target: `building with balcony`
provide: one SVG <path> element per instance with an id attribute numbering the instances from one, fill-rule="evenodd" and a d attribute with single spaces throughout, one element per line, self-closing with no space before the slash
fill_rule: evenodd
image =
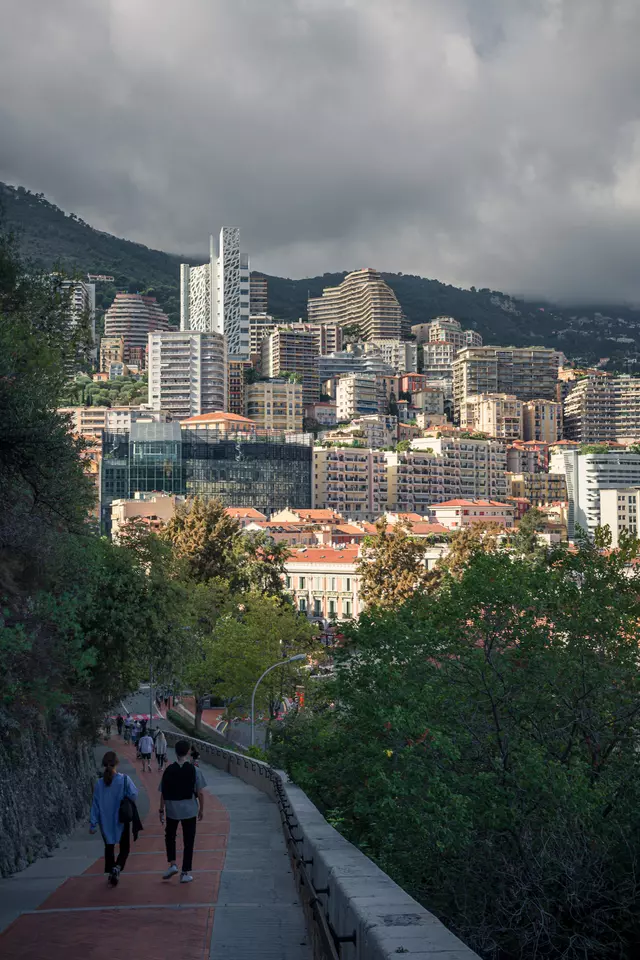
<path id="1" fill-rule="evenodd" d="M 453 363 L 453 384 L 454 418 L 459 422 L 462 406 L 469 397 L 480 394 L 506 394 L 522 401 L 538 399 L 555 400 L 559 353 L 549 347 L 505 347 L 483 346 L 462 348 Z"/>
<path id="2" fill-rule="evenodd" d="M 467 346 L 482 346 L 482 336 L 472 329 L 463 330 L 460 322 L 451 317 L 438 317 L 429 322 L 411 326 L 411 333 L 416 339 L 417 343 L 450 343 L 457 351 Z"/>
<path id="3" fill-rule="evenodd" d="M 511 473 L 533 473 L 548 472 L 549 462 L 549 445 L 545 443 L 536 441 L 515 441 L 507 446 L 507 459 L 506 470 Z"/>
<path id="4" fill-rule="evenodd" d="M 371 339 L 365 343 L 365 353 L 376 354 L 398 374 L 417 372 L 417 345 L 411 341 L 395 340 Z"/>
<path id="5" fill-rule="evenodd" d="M 245 405 L 245 374 L 251 368 L 251 364 L 248 360 L 242 359 L 232 355 L 227 358 L 227 412 L 242 416 L 244 415 Z"/>
<path id="6" fill-rule="evenodd" d="M 308 299 L 308 318 L 310 322 L 336 324 L 342 327 L 353 326 L 357 327 L 363 340 L 380 339 L 401 340 L 403 332 L 404 316 L 395 294 L 376 270 L 367 268 L 348 274 L 338 286 L 325 288 L 321 297 Z"/>
<path id="7" fill-rule="evenodd" d="M 144 368 L 144 359 L 150 333 L 170 330 L 169 320 L 154 297 L 145 296 L 134 293 L 117 293 L 115 299 L 104 315 L 104 337 L 108 339 L 123 339 L 124 347 L 122 360 L 126 363 L 138 363 Z"/>
<path id="8" fill-rule="evenodd" d="M 562 439 L 562 404 L 557 401 L 551 400 L 534 399 L 522 403 L 523 427 L 523 437 L 525 441 L 529 441 L 550 444 L 555 443 Z"/>
<path id="9" fill-rule="evenodd" d="M 176 330 L 149 334 L 148 355 L 148 405 L 155 410 L 161 410 L 175 420 L 183 420 L 196 415 L 225 410 L 227 406 L 227 373 L 225 339 L 219 333 Z"/>
<path id="10" fill-rule="evenodd" d="M 564 434 L 568 439 L 588 444 L 592 443 L 613 442 L 623 438 L 640 438 L 640 380 L 626 376 L 610 377 L 590 374 L 575 385 L 566 398 L 564 405 Z"/>
<path id="11" fill-rule="evenodd" d="M 566 478 L 564 474 L 559 474 L 536 472 L 530 473 L 519 473 L 507 474 L 508 488 L 508 496 L 512 498 L 525 498 L 534 506 L 539 506 L 557 502 L 563 502 L 567 500 Z"/>
<path id="12" fill-rule="evenodd" d="M 245 396 L 245 408 L 247 417 L 262 427 L 281 432 L 301 432 L 303 424 L 303 388 L 301 384 L 275 380 L 277 381 L 262 381 L 246 385 Z"/>
<path id="13" fill-rule="evenodd" d="M 342 375 L 338 380 L 336 392 L 337 416 L 339 423 L 347 422 L 359 417 L 378 414 L 384 406 L 384 402 L 378 380 L 374 374 L 354 373 Z"/>
<path id="14" fill-rule="evenodd" d="M 556 445 L 550 454 L 550 473 L 565 475 L 568 505 L 567 516 L 567 528 L 569 540 L 575 539 L 578 526 L 592 537 L 601 522 L 600 502 L 602 490 L 615 490 L 632 487 L 640 487 L 640 454 L 623 448 L 595 453 L 582 453 L 579 448 Z"/>
<path id="15" fill-rule="evenodd" d="M 140 419 L 159 422 L 167 418 L 160 412 L 150 411 L 139 406 L 116 406 L 112 407 L 96 406 L 92 407 L 79 406 L 58 408 L 58 412 L 69 416 L 71 431 L 80 436 L 92 438 L 99 435 L 104 431 L 113 433 L 124 432 L 129 432 L 132 423 Z"/>
<path id="16" fill-rule="evenodd" d="M 459 498 L 481 498 L 491 500 L 503 500 L 507 495 L 506 464 L 506 445 L 504 441 L 489 439 L 473 439 L 462 436 L 421 437 L 412 440 L 412 450 L 430 450 L 442 459 L 444 492 L 444 499 Z"/>
<path id="17" fill-rule="evenodd" d="M 99 371 L 108 373 L 111 362 L 119 362 L 124 363 L 124 354 L 125 346 L 124 337 L 118 336 L 116 337 L 102 337 L 100 341 L 99 360 Z"/>
<path id="18" fill-rule="evenodd" d="M 316 362 L 317 352 L 317 336 L 310 330 L 278 325 L 272 333 L 264 337 L 261 344 L 261 375 L 274 379 L 292 373 L 300 375 L 302 387 L 302 402 L 304 406 L 319 400 L 320 384 Z"/>
<path id="19" fill-rule="evenodd" d="M 431 504 L 439 502 L 444 497 L 444 466 L 442 458 L 429 451 L 416 451 L 412 450 L 400 453 L 385 452 L 388 490 L 387 511 L 403 514 L 415 514 L 421 517 L 429 516 L 429 508 Z"/>
<path id="20" fill-rule="evenodd" d="M 600 526 L 608 526 L 612 539 L 611 545 L 612 549 L 617 549 L 620 545 L 620 541 L 623 534 L 634 537 L 638 537 L 638 517 L 640 510 L 640 487 L 627 487 L 623 488 L 601 489 L 600 494 Z"/>
<path id="21" fill-rule="evenodd" d="M 471 431 L 484 433 L 488 436 L 510 441 L 523 438 L 523 415 L 522 402 L 515 397 L 504 394 L 479 394 L 468 396 L 462 403 L 460 409 L 460 427 Z"/>
<path id="22" fill-rule="evenodd" d="M 266 276 L 260 275 L 255 273 L 250 276 L 249 287 L 249 300 L 250 314 L 255 315 L 264 315 L 268 313 L 268 281 Z"/>
<path id="23" fill-rule="evenodd" d="M 352 448 L 325 448 L 315 447 L 314 452 L 313 507 L 331 510 L 350 519 L 374 519 L 384 511 L 387 501 L 387 480 L 385 454 L 381 451 Z"/>
<path id="24" fill-rule="evenodd" d="M 322 626 L 329 622 L 357 618 L 361 611 L 357 565 L 359 550 L 358 546 L 317 546 L 299 548 L 293 551 L 285 563 L 285 587 L 292 597 L 297 609 Z"/>
<path id="25" fill-rule="evenodd" d="M 240 250 L 240 230 L 234 227 L 223 227 L 220 232 L 217 252 L 213 236 L 210 237 L 210 256 L 208 262 L 200 266 L 181 265 L 180 278 L 181 302 L 180 327 L 182 331 L 193 331 L 208 334 L 214 333 L 226 337 L 226 347 L 229 354 L 249 358 L 250 274 L 249 256 Z"/>
<path id="26" fill-rule="evenodd" d="M 278 323 L 273 316 L 266 314 L 251 314 L 249 318 L 249 354 L 252 359 L 255 357 L 260 358 L 261 346 L 263 339 L 274 331 L 278 325 Z"/>

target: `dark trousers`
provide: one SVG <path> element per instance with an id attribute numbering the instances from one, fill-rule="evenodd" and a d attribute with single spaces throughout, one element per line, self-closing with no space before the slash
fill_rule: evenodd
<path id="1" fill-rule="evenodd" d="M 126 863 L 130 850 L 130 823 L 124 824 L 122 833 L 119 844 L 119 851 L 117 861 L 115 858 L 115 845 L 111 844 L 105 843 L 105 873 L 110 873 L 116 865 L 123 869 Z"/>
<path id="2" fill-rule="evenodd" d="M 158 766 L 161 770 L 164 766 L 166 759 L 166 754 L 156 754 L 158 765 Z"/>
<path id="3" fill-rule="evenodd" d="M 176 839 L 178 824 L 182 824 L 183 843 L 184 845 L 182 869 L 183 872 L 190 872 L 192 866 L 192 862 L 196 831 L 197 817 L 194 817 L 181 820 L 166 818 L 165 838 L 167 857 L 169 863 L 176 861 Z"/>

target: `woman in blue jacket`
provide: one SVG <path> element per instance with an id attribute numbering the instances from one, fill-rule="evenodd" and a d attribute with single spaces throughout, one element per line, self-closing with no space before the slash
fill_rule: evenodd
<path id="1" fill-rule="evenodd" d="M 127 776 L 117 772 L 118 758 L 114 751 L 107 751 L 102 759 L 103 775 L 95 785 L 90 817 L 90 832 L 94 833 L 99 825 L 105 846 L 105 872 L 108 876 L 108 882 L 113 886 L 117 886 L 120 874 L 124 867 L 130 850 L 131 834 L 131 823 L 120 823 L 120 805 L 125 796 L 135 801 L 138 791 L 131 779 Z M 119 844 L 118 856 L 116 861 L 114 847 Z"/>

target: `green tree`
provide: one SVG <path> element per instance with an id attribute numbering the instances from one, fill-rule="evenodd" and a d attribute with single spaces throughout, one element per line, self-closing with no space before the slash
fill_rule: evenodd
<path id="1" fill-rule="evenodd" d="M 401 452 L 406 452 L 411 450 L 411 441 L 407 439 L 399 441 L 396 445 L 396 452 L 400 453 Z"/>
<path id="2" fill-rule="evenodd" d="M 474 552 L 456 577 L 445 573 L 437 594 L 422 594 L 392 610 L 373 610 L 347 629 L 347 645 L 338 652 L 332 710 L 291 720 L 278 735 L 278 759 L 337 827 L 484 957 L 582 960 L 586 956 L 612 960 L 633 957 L 640 931 L 638 808 L 640 801 L 640 762 L 637 749 L 640 721 L 639 606 L 638 574 L 629 571 L 635 547 L 631 545 L 605 554 L 593 546 L 574 552 L 558 549 L 548 561 L 520 558 L 506 551 Z"/>
<path id="3" fill-rule="evenodd" d="M 409 525 L 403 522 L 397 523 L 388 531 L 386 516 L 376 522 L 376 536 L 365 540 L 356 568 L 360 579 L 360 596 L 365 606 L 383 609 L 392 609 L 410 599 L 417 590 L 432 587 L 436 581 L 436 575 L 428 571 L 425 563 L 426 543 L 411 536 Z"/>
<path id="4" fill-rule="evenodd" d="M 536 508 L 530 508 L 522 517 L 518 523 L 514 534 L 511 539 L 511 543 L 513 548 L 516 553 L 526 556 L 531 556 L 543 549 L 539 542 L 538 535 L 544 528 L 546 519 L 542 511 Z"/>
<path id="5" fill-rule="evenodd" d="M 183 562 L 186 575 L 191 579 L 201 582 L 218 578 L 229 580 L 237 569 L 237 553 L 242 531 L 240 523 L 228 514 L 221 500 L 217 499 L 206 500 L 197 497 L 183 504 L 179 504 L 174 515 L 162 533 L 162 537 L 171 544 L 176 557 Z"/>

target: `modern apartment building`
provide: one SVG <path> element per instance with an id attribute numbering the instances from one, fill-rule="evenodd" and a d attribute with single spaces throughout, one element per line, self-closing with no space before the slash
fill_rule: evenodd
<path id="1" fill-rule="evenodd" d="M 119 362 L 124 363 L 124 352 L 125 346 L 124 337 L 119 336 L 117 337 L 102 337 L 100 341 L 99 362 L 99 371 L 108 373 L 111 362 Z"/>
<path id="2" fill-rule="evenodd" d="M 268 381 L 247 384 L 245 392 L 245 405 L 246 416 L 261 426 L 280 432 L 301 432 L 303 424 L 303 389 L 301 384 L 284 381 Z"/>
<path id="3" fill-rule="evenodd" d="M 399 513 L 413 513 L 428 517 L 430 504 L 439 502 L 445 494 L 444 473 L 444 463 L 442 458 L 427 450 L 413 450 L 400 453 L 385 452 L 388 489 L 387 511 Z"/>
<path id="4" fill-rule="evenodd" d="M 567 500 L 567 493 L 566 478 L 564 474 L 559 474 L 536 472 L 522 472 L 520 473 L 507 474 L 508 486 L 508 495 L 513 498 L 524 498 L 530 501 L 532 505 L 538 506 Z"/>
<path id="5" fill-rule="evenodd" d="M 398 422 L 396 416 L 378 415 L 369 415 L 353 419 L 347 426 L 342 426 L 337 429 L 324 432 L 322 436 L 323 442 L 328 444 L 339 445 L 351 442 L 371 448 L 389 447 L 397 442 Z"/>
<path id="6" fill-rule="evenodd" d="M 471 431 L 485 433 L 489 436 L 510 441 L 523 438 L 523 411 L 522 402 L 515 397 L 504 394 L 479 394 L 469 396 L 461 403 L 460 412 L 460 426 Z"/>
<path id="7" fill-rule="evenodd" d="M 251 314 L 249 318 L 249 350 L 250 356 L 260 355 L 261 346 L 263 339 L 275 330 L 278 324 L 273 316 L 266 314 Z"/>
<path id="8" fill-rule="evenodd" d="M 143 409 L 139 406 L 116 406 L 112 407 L 96 406 L 90 407 L 78 406 L 58 408 L 58 412 L 70 416 L 71 428 L 72 432 L 87 438 L 92 438 L 98 436 L 104 431 L 112 433 L 129 432 L 132 423 L 138 420 L 143 420 L 160 422 L 166 418 L 162 413 Z"/>
<path id="9" fill-rule="evenodd" d="M 611 547 L 616 550 L 619 546 L 621 534 L 625 533 L 633 537 L 638 537 L 638 516 L 640 512 L 640 487 L 620 488 L 604 489 L 600 491 L 600 526 L 608 526 L 612 537 Z"/>
<path id="10" fill-rule="evenodd" d="M 356 566 L 359 553 L 358 546 L 345 545 L 338 547 L 329 546 L 301 547 L 291 552 L 285 564 L 285 587 L 292 595 L 296 608 L 311 619 L 323 625 L 330 621 L 357 618 L 361 611 L 359 595 L 359 579 Z"/>
<path id="11" fill-rule="evenodd" d="M 349 518 L 374 519 L 383 513 L 387 500 L 387 480 L 385 454 L 381 451 L 351 448 L 326 448 L 316 447 L 314 451 L 313 507 L 333 510 Z"/>
<path id="12" fill-rule="evenodd" d="M 534 399 L 522 403 L 523 423 L 523 436 L 525 441 L 531 441 L 552 444 L 562 439 L 562 404 L 556 401 L 550 400 Z"/>
<path id="13" fill-rule="evenodd" d="M 325 288 L 321 297 L 308 299 L 308 318 L 310 322 L 337 324 L 342 327 L 357 325 L 363 340 L 380 339 L 389 339 L 398 340 L 402 338 L 404 315 L 395 294 L 376 270 L 368 268 L 349 273 L 338 286 Z"/>
<path id="14" fill-rule="evenodd" d="M 251 369 L 251 365 L 250 361 L 232 356 L 227 357 L 227 408 L 228 412 L 240 416 L 244 416 L 245 404 L 245 374 L 247 370 Z"/>
<path id="15" fill-rule="evenodd" d="M 131 293 L 117 293 L 113 302 L 105 313 L 104 320 L 104 338 L 122 338 L 124 342 L 124 362 L 140 363 L 141 357 L 143 368 L 149 333 L 159 331 L 166 331 L 170 329 L 169 321 L 154 297 Z"/>
<path id="16" fill-rule="evenodd" d="M 444 498 L 481 498 L 493 500 L 503 500 L 507 495 L 506 464 L 506 445 L 504 441 L 489 439 L 485 440 L 452 436 L 435 438 L 417 438 L 412 441 L 412 450 L 430 450 L 442 459 L 444 492 Z"/>
<path id="17" fill-rule="evenodd" d="M 176 420 L 183 420 L 195 415 L 216 411 L 224 411 L 227 407 L 227 360 L 224 335 L 213 332 L 206 333 L 188 330 L 174 331 L 149 334 L 148 355 L 148 403 L 152 409 L 161 410 Z"/>
<path id="18" fill-rule="evenodd" d="M 411 326 L 411 332 L 418 343 L 426 343 L 447 342 L 458 350 L 466 346 L 482 346 L 482 336 L 472 329 L 463 330 L 460 322 L 451 317 L 438 317 L 429 322 Z"/>
<path id="19" fill-rule="evenodd" d="M 453 364 L 461 348 L 449 342 L 439 341 L 437 342 L 426 342 L 423 346 L 423 375 L 428 379 L 453 380 Z"/>
<path id="20" fill-rule="evenodd" d="M 600 499 L 602 490 L 614 490 L 631 487 L 640 487 L 640 454 L 624 448 L 600 453 L 581 453 L 579 448 L 556 447 L 552 450 L 550 458 L 550 473 L 564 474 L 566 479 L 568 504 L 567 523 L 569 540 L 574 540 L 578 525 L 591 536 L 601 522 Z"/>
<path id="21" fill-rule="evenodd" d="M 542 347 L 506 347 L 484 346 L 462 348 L 453 363 L 453 381 L 454 415 L 458 423 L 463 402 L 470 396 L 485 393 L 513 395 L 522 401 L 537 399 L 555 399 L 558 364 L 558 353 L 553 349 Z"/>
<path id="22" fill-rule="evenodd" d="M 365 353 L 377 354 L 382 359 L 384 363 L 393 368 L 395 372 L 399 374 L 417 372 L 417 345 L 409 341 L 372 339 L 365 344 Z"/>
<path id="23" fill-rule="evenodd" d="M 296 329 L 278 325 L 274 331 L 262 340 L 261 349 L 261 370 L 264 377 L 277 378 L 287 373 L 298 373 L 302 379 L 302 399 L 304 405 L 311 404 L 319 399 L 320 384 L 316 362 L 316 340 L 312 332 L 302 329 Z"/>
<path id="24" fill-rule="evenodd" d="M 249 357 L 250 278 L 249 257 L 240 250 L 240 230 L 234 227 L 223 227 L 220 232 L 218 248 L 216 252 L 214 238 L 210 237 L 210 259 L 204 265 L 193 267 L 182 263 L 180 277 L 181 301 L 181 330 L 225 335 L 228 354 Z"/>
<path id="25" fill-rule="evenodd" d="M 95 284 L 77 279 L 64 279 L 59 281 L 57 285 L 62 297 L 68 298 L 68 306 L 69 328 L 73 330 L 81 326 L 85 326 L 88 336 L 89 357 L 96 359 L 96 317 Z"/>
<path id="26" fill-rule="evenodd" d="M 381 391 L 376 376 L 372 374 L 353 373 L 341 376 L 337 384 L 336 397 L 338 422 L 343 423 L 358 417 L 378 414 L 381 410 Z"/>
<path id="27" fill-rule="evenodd" d="M 547 472 L 549 465 L 549 446 L 545 443 L 533 441 L 515 441 L 507 447 L 507 471 L 511 473 L 532 473 Z"/>
<path id="28" fill-rule="evenodd" d="M 303 331 L 312 334 L 314 345 L 316 355 L 326 355 L 342 351 L 343 339 L 343 334 L 342 329 L 338 324 L 294 322 L 286 325 L 287 329 L 294 331 Z"/>
<path id="29" fill-rule="evenodd" d="M 444 415 L 444 390 L 432 387 L 428 387 L 413 394 L 411 404 L 414 409 L 428 415 Z"/>
<path id="30" fill-rule="evenodd" d="M 378 353 L 366 353 L 358 344 L 345 350 L 318 356 L 316 362 L 320 383 L 343 374 L 356 372 L 374 374 L 381 377 L 394 378 L 395 374 L 393 367 L 386 363 Z"/>
<path id="31" fill-rule="evenodd" d="M 566 398 L 564 406 L 564 433 L 567 438 L 584 443 L 595 443 L 615 441 L 620 438 L 629 438 L 640 437 L 640 380 L 626 376 L 608 377 L 590 374 L 576 384 Z"/>
<path id="32" fill-rule="evenodd" d="M 268 284 L 267 277 L 255 273 L 250 276 L 249 290 L 250 292 L 250 314 L 255 315 L 264 315 L 268 313 Z"/>

